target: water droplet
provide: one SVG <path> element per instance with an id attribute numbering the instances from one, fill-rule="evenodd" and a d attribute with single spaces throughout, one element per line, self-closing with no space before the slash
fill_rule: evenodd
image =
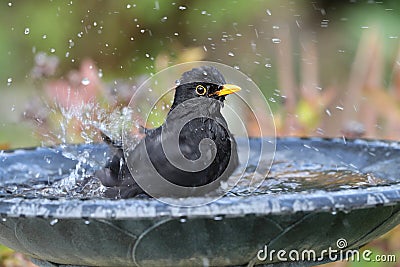
<path id="1" fill-rule="evenodd" d="M 281 28 L 280 27 L 276 25 L 272 25 L 274 26 L 272 28 L 276 30 Z"/>
<path id="2" fill-rule="evenodd" d="M 165 17 L 161 18 L 161 22 L 163 22 L 167 21 L 168 17 L 167 16 L 163 16 Z"/>
<path id="3" fill-rule="evenodd" d="M 321 22 L 321 27 L 323 28 L 327 28 L 329 23 L 329 20 L 325 19 L 324 18 Z"/>
<path id="4" fill-rule="evenodd" d="M 91 84 L 90 83 L 90 80 L 86 77 L 82 79 L 81 83 L 86 86 L 87 85 Z"/>
<path id="5" fill-rule="evenodd" d="M 58 223 L 58 219 L 54 219 L 50 221 L 50 225 L 53 226 Z"/>
<path id="6" fill-rule="evenodd" d="M 101 78 L 103 77 L 103 73 L 102 69 L 99 69 L 98 73 L 98 77 Z"/>
<path id="7" fill-rule="evenodd" d="M 88 224 L 89 226 L 90 222 L 89 220 L 85 220 L 84 222 L 87 226 Z"/>
<path id="8" fill-rule="evenodd" d="M 106 217 L 109 218 L 116 218 L 116 214 L 115 210 L 107 209 L 106 210 Z"/>
<path id="9" fill-rule="evenodd" d="M 11 85 L 12 81 L 12 79 L 10 76 L 7 80 L 7 84 L 8 86 Z"/>
<path id="10" fill-rule="evenodd" d="M 11 7 L 12 5 L 11 1 L 10 3 L 9 1 L 8 6 Z"/>
<path id="11" fill-rule="evenodd" d="M 41 37 L 44 39 L 48 38 L 47 37 L 47 35 L 45 34 Z"/>
<path id="12" fill-rule="evenodd" d="M 179 222 L 183 223 L 187 222 L 187 218 L 185 217 L 181 217 L 179 220 Z"/>
<path id="13" fill-rule="evenodd" d="M 131 8 L 131 5 L 129 4 L 127 4 L 126 8 L 129 9 Z"/>
<path id="14" fill-rule="evenodd" d="M 73 40 L 71 39 L 68 40 L 69 45 L 69 49 L 70 48 L 74 47 L 75 44 Z"/>
<path id="15" fill-rule="evenodd" d="M 27 35 L 30 33 L 30 27 L 29 29 L 28 27 L 24 29 L 24 34 Z"/>
<path id="16" fill-rule="evenodd" d="M 185 10 L 188 8 L 186 6 L 182 5 L 180 7 L 179 5 L 179 10 Z"/>
<path id="17" fill-rule="evenodd" d="M 177 36 L 180 34 L 177 32 L 175 32 L 174 35 Z"/>
<path id="18" fill-rule="evenodd" d="M 326 109 L 325 111 L 328 116 L 331 116 L 331 113 L 329 109 Z"/>
<path id="19" fill-rule="evenodd" d="M 143 29 L 141 29 L 140 32 L 143 33 L 146 31 Z"/>
<path id="20" fill-rule="evenodd" d="M 8 219 L 3 217 L 2 220 L 2 222 L 6 222 L 7 220 Z"/>
<path id="21" fill-rule="evenodd" d="M 266 11 L 267 15 L 271 16 L 272 14 L 270 10 L 268 8 Z"/>
<path id="22" fill-rule="evenodd" d="M 216 221 L 220 221 L 223 220 L 224 216 L 223 218 L 223 215 L 217 215 L 215 216 L 214 217 L 215 222 Z"/>
<path id="23" fill-rule="evenodd" d="M 147 52 L 145 55 L 148 59 L 150 56 Z"/>
<path id="24" fill-rule="evenodd" d="M 208 12 L 204 10 L 202 11 L 201 12 L 202 15 L 206 15 L 207 13 Z"/>
<path id="25" fill-rule="evenodd" d="M 12 105 L 11 110 L 11 111 L 15 111 L 15 105 Z"/>
<path id="26" fill-rule="evenodd" d="M 209 265 L 210 267 L 210 260 L 207 258 L 202 258 L 202 266 L 208 267 Z"/>
<path id="27" fill-rule="evenodd" d="M 272 64 L 268 63 L 267 62 L 264 66 L 267 68 L 271 68 L 272 66 Z"/>
<path id="28" fill-rule="evenodd" d="M 344 108 L 340 106 L 336 106 L 336 109 L 340 110 L 344 110 Z"/>
<path id="29" fill-rule="evenodd" d="M 56 51 L 55 48 L 51 48 L 50 51 L 52 53 L 54 53 Z"/>
<path id="30" fill-rule="evenodd" d="M 228 55 L 232 57 L 235 56 L 233 52 L 228 52 Z"/>
<path id="31" fill-rule="evenodd" d="M 275 44 L 277 44 L 281 43 L 281 39 L 277 38 L 272 38 L 272 42 Z"/>
<path id="32" fill-rule="evenodd" d="M 97 26 L 97 22 L 93 22 L 93 26 L 96 27 Z"/>

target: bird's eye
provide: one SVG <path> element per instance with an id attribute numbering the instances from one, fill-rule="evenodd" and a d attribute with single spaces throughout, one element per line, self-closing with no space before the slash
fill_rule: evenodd
<path id="1" fill-rule="evenodd" d="M 199 85 L 197 86 L 196 87 L 196 93 L 201 96 L 205 95 L 206 93 L 206 88 L 204 86 L 200 85 Z"/>

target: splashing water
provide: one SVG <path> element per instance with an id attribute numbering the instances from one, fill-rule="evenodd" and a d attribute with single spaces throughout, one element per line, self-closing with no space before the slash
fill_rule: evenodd
<path id="1" fill-rule="evenodd" d="M 105 189 L 99 180 L 93 177 L 94 171 L 99 168 L 105 165 L 107 159 L 105 151 L 102 157 L 93 158 L 91 149 L 80 150 L 76 150 L 75 143 L 81 143 L 90 144 L 102 142 L 100 135 L 101 131 L 114 140 L 121 140 L 121 135 L 122 125 L 130 120 L 130 114 L 127 108 L 108 110 L 111 108 L 105 108 L 99 104 L 91 101 L 78 103 L 70 101 L 70 105 L 55 104 L 52 106 L 47 105 L 50 114 L 57 114 L 57 122 L 59 127 L 54 130 L 45 130 L 40 131 L 43 135 L 43 146 L 52 147 L 61 144 L 59 153 L 66 159 L 74 162 L 74 166 L 67 171 L 62 169 L 63 163 L 56 163 L 49 157 L 44 158 L 46 166 L 30 163 L 20 163 L 12 164 L 7 168 L 0 171 L 0 178 L 4 178 L 3 188 L 0 189 L 0 194 L 11 194 L 29 197 L 35 197 L 58 198 L 62 197 L 71 198 L 84 198 L 101 197 Z M 47 167 L 53 164 L 60 164 L 59 168 L 49 170 Z M 85 78 L 81 83 L 86 83 Z M 24 180 L 23 184 L 19 182 Z"/>

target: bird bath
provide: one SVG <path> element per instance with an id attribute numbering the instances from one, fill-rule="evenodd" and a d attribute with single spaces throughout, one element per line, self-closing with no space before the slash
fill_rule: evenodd
<path id="1" fill-rule="evenodd" d="M 50 177 L 67 177 L 79 162 L 70 155 L 88 153 L 91 160 L 81 164 L 82 169 L 93 169 L 93 162 L 100 161 L 108 153 L 106 145 L 101 144 L 15 150 L 0 152 L 0 243 L 30 256 L 36 264 L 43 266 L 75 265 L 94 266 L 238 266 L 244 265 L 271 264 L 283 266 L 290 263 L 280 262 L 276 256 L 262 260 L 256 257 L 266 245 L 269 251 L 312 250 L 319 254 L 329 248 L 338 249 L 338 239 L 346 243 L 339 244 L 343 250 L 357 249 L 388 231 L 400 222 L 400 188 L 398 168 L 400 161 L 400 143 L 366 140 L 280 138 L 276 141 L 276 155 L 269 177 L 254 194 L 246 196 L 239 190 L 206 205 L 194 207 L 177 207 L 146 197 L 121 200 L 112 200 L 96 197 L 83 199 L 69 196 L 63 197 L 39 197 L 35 192 L 42 189 L 38 184 L 48 184 Z M 264 140 L 252 138 L 251 146 L 254 150 Z M 295 263 L 299 266 L 318 264 L 312 261 Z M 320 262 L 335 260 L 326 256 L 319 258 Z M 238 140 L 239 153 L 242 142 Z"/>

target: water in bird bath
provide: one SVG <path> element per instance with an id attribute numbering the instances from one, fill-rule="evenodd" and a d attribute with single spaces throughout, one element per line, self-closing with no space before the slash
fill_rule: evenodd
<path id="1" fill-rule="evenodd" d="M 338 168 L 326 169 L 321 170 L 321 165 L 315 164 L 293 165 L 292 163 L 284 162 L 277 162 L 272 165 L 272 168 L 269 174 L 257 189 L 251 193 L 256 195 L 263 194 L 274 194 L 297 193 L 308 193 L 320 191 L 335 191 L 347 189 L 366 188 L 364 187 L 386 184 L 390 184 L 391 182 L 383 178 L 375 177 L 374 174 L 367 173 L 367 174 L 343 168 L 343 169 Z M 240 184 L 227 194 L 241 196 L 249 194 L 245 188 L 241 188 Z"/>
<path id="2" fill-rule="evenodd" d="M 75 198 L 81 199 L 104 198 L 104 187 L 98 179 L 92 179 L 94 171 L 104 165 L 104 156 L 110 155 L 105 145 L 87 145 L 84 149 L 80 149 L 76 146 L 65 147 L 60 149 L 53 149 L 41 148 L 34 150 L 19 150 L 12 152 L 4 152 L 0 154 L 0 195 L 5 197 L 46 198 L 55 199 L 64 198 L 68 199 Z M 329 165 L 313 162 L 293 162 L 292 159 L 282 160 L 281 152 L 277 151 L 277 159 L 273 164 L 267 177 L 260 175 L 256 178 L 262 180 L 261 185 L 254 191 L 249 191 L 248 184 L 250 179 L 254 179 L 253 169 L 255 165 L 248 165 L 245 174 L 233 188 L 225 196 L 244 196 L 252 194 L 276 194 L 307 193 L 321 191 L 334 191 L 367 187 L 394 183 L 393 181 L 384 177 L 379 177 L 372 173 L 361 172 L 355 168 L 351 169 L 345 166 Z M 226 183 L 236 183 L 239 174 L 234 174 Z M 147 195 L 139 195 L 138 198 L 147 198 Z M 241 146 L 239 142 L 239 156 L 241 153 Z M 63 153 L 62 150 L 69 150 Z"/>

